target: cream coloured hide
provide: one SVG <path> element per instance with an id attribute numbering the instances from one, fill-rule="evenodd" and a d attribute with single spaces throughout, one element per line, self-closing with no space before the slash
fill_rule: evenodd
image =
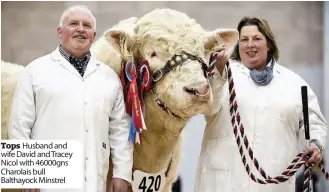
<path id="1" fill-rule="evenodd" d="M 231 54 L 238 38 L 238 32 L 233 29 L 217 29 L 213 31 L 206 31 L 193 19 L 189 18 L 186 14 L 170 9 L 156 9 L 139 18 L 133 17 L 122 21 L 108 30 L 92 45 L 91 52 L 97 59 L 113 68 L 120 75 L 122 61 L 132 56 L 137 64 L 143 61 L 147 61 L 154 76 L 158 80 L 153 82 L 153 91 L 144 93 L 143 106 L 144 118 L 147 130 L 143 131 L 143 142 L 134 146 L 133 178 L 132 187 L 136 191 L 144 191 L 148 190 L 170 192 L 171 188 L 177 177 L 177 171 L 181 157 L 182 131 L 188 120 L 195 115 L 204 113 L 214 102 L 213 95 L 220 95 L 220 90 L 215 89 L 207 75 L 205 69 L 208 65 L 210 54 L 213 48 L 224 43 L 228 48 L 227 54 Z M 2 63 L 2 138 L 7 138 L 7 123 L 13 94 L 19 72 L 23 67 L 8 63 Z M 107 189 L 112 177 L 112 167 L 110 166 L 108 173 Z M 165 73 L 159 70 L 166 66 L 170 69 Z M 156 98 L 159 103 L 155 102 Z"/>
<path id="2" fill-rule="evenodd" d="M 3 61 L 1 61 L 1 139 L 8 139 L 8 134 L 7 129 L 10 112 L 12 100 L 14 92 L 14 89 L 16 85 L 18 77 L 20 73 L 24 68 L 22 65 L 20 65 Z"/>
<path id="3" fill-rule="evenodd" d="M 204 71 L 202 63 L 208 64 L 209 57 L 213 48 L 223 43 L 229 48 L 227 54 L 231 54 L 238 38 L 238 32 L 233 29 L 219 29 L 209 32 L 204 30 L 195 20 L 190 18 L 184 13 L 169 9 L 157 9 L 139 18 L 133 17 L 123 21 L 105 32 L 103 36 L 92 46 L 92 54 L 99 60 L 110 66 L 120 75 L 122 61 L 131 55 L 137 63 L 147 60 L 154 78 L 159 80 L 153 83 L 153 90 L 144 94 L 144 109 L 145 121 L 147 130 L 143 132 L 143 144 L 135 144 L 134 149 L 133 178 L 132 188 L 136 191 L 143 191 L 149 189 L 155 191 L 169 192 L 177 177 L 177 171 L 181 157 L 182 131 L 188 120 L 195 115 L 204 113 L 213 101 L 213 94 L 220 94 L 220 90 L 212 90 L 211 84 Z M 169 65 L 174 66 L 166 73 L 165 67 Z M 164 110 L 155 100 L 160 101 L 162 105 L 166 106 Z M 111 167 L 108 176 L 108 185 L 111 178 Z M 187 59 L 182 62 L 184 55 Z"/>
<path id="4" fill-rule="evenodd" d="M 17 79 L 20 73 L 24 68 L 22 65 L 20 65 L 3 61 L 1 61 L 1 139 L 8 139 L 8 131 L 7 129 L 10 112 L 12 100 L 14 92 L 14 89 L 16 85 L 17 81 Z M 22 190 L 20 189 L 1 189 L 2 192 L 19 192 Z"/>

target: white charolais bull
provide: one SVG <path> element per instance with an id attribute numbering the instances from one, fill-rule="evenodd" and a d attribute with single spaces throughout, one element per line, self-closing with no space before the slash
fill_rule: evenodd
<path id="1" fill-rule="evenodd" d="M 144 97 L 145 107 L 144 113 L 147 130 L 143 132 L 143 144 L 135 144 L 133 169 L 134 173 L 133 189 L 153 189 L 153 192 L 162 187 L 164 192 L 170 192 L 172 184 L 176 179 L 179 163 L 181 156 L 181 133 L 189 118 L 197 114 L 205 113 L 214 100 L 218 99 L 220 92 L 220 79 L 219 75 L 212 76 L 214 83 L 210 86 L 209 80 L 205 75 L 202 62 L 208 63 L 209 57 L 213 48 L 223 43 L 228 47 L 228 54 L 232 53 L 233 48 L 238 39 L 238 32 L 233 29 L 219 29 L 209 32 L 205 31 L 194 19 L 189 18 L 186 14 L 170 9 L 157 9 L 138 19 L 134 17 L 123 21 L 106 32 L 92 47 L 93 54 L 100 60 L 111 67 L 119 74 L 121 67 L 121 61 L 125 59 L 127 55 L 132 55 L 137 63 L 147 60 L 155 78 L 161 79 L 154 83 L 153 91 L 146 93 Z M 160 73 L 158 69 L 164 70 L 173 66 L 167 73 Z M 155 101 L 158 98 L 164 106 L 165 110 Z M 154 179 L 148 179 L 151 177 L 143 177 L 142 171 L 147 176 L 152 175 Z M 160 184 L 158 175 L 162 175 Z M 110 170 L 108 179 L 112 176 Z"/>
<path id="2" fill-rule="evenodd" d="M 143 107 L 144 118 L 147 130 L 143 132 L 143 143 L 135 145 L 133 169 L 134 177 L 132 188 L 139 189 L 133 191 L 141 191 L 151 189 L 158 191 L 169 192 L 173 183 L 176 179 L 181 153 L 182 131 L 187 122 L 192 116 L 206 112 L 210 105 L 214 105 L 213 101 L 217 102 L 221 89 L 220 77 L 216 74 L 208 79 L 206 70 L 210 54 L 213 48 L 224 43 L 228 48 L 227 54 L 231 54 L 238 39 L 238 32 L 233 29 L 219 29 L 212 31 L 205 31 L 195 20 L 190 18 L 184 13 L 169 9 L 157 9 L 145 15 L 139 19 L 135 17 L 120 22 L 115 26 L 105 32 L 103 36 L 94 43 L 91 49 L 92 54 L 99 60 L 113 68 L 120 75 L 121 61 L 127 59 L 126 55 L 132 55 L 137 64 L 147 60 L 153 76 L 159 80 L 153 83 L 153 90 L 144 94 Z M 16 77 L 4 76 L 2 80 L 2 111 L 10 109 L 13 88 L 16 82 Z M 6 130 L 9 112 L 2 113 L 2 128 Z M 107 184 L 113 175 L 110 166 Z M 13 68 L 9 63 L 2 63 L 2 67 Z M 17 74 L 19 70 L 7 71 L 11 74 Z M 149 177 L 143 177 L 153 175 L 153 180 Z"/>

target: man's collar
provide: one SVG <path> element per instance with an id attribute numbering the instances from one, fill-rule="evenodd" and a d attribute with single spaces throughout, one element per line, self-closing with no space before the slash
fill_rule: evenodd
<path id="1" fill-rule="evenodd" d="M 69 61 L 70 61 L 71 54 L 66 51 L 62 46 L 63 45 L 59 45 L 59 51 L 64 58 Z"/>
<path id="2" fill-rule="evenodd" d="M 57 46 L 55 50 L 50 54 L 53 61 L 59 62 L 60 65 L 69 70 L 73 73 L 80 77 L 82 77 L 81 76 L 69 61 L 66 60 L 62 55 L 59 50 L 59 46 Z M 98 66 L 100 66 L 100 62 L 93 57 L 92 56 L 91 54 L 89 62 L 85 72 L 85 76 L 87 76 L 97 69 Z"/>
<path id="3" fill-rule="evenodd" d="M 74 58 L 79 59 L 76 57 L 75 57 L 64 49 L 61 44 L 60 46 L 59 44 L 59 51 L 63 57 L 69 61 L 69 63 L 71 59 Z M 80 57 L 78 58 L 80 58 L 87 57 L 84 59 L 90 58 L 91 54 L 89 50 L 87 53 Z"/>

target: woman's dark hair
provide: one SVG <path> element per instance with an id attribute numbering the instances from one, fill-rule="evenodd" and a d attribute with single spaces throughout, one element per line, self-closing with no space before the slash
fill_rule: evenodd
<path id="1" fill-rule="evenodd" d="M 258 30 L 264 35 L 267 41 L 269 48 L 268 54 L 269 60 L 272 56 L 277 61 L 279 58 L 279 50 L 276 43 L 274 35 L 268 23 L 265 19 L 259 19 L 255 17 L 246 17 L 242 18 L 238 25 L 237 29 L 240 35 L 241 35 L 241 31 L 242 27 L 247 26 L 257 26 Z M 239 61 L 241 60 L 239 52 L 239 44 L 238 42 L 234 49 L 234 51 L 231 58 Z"/>

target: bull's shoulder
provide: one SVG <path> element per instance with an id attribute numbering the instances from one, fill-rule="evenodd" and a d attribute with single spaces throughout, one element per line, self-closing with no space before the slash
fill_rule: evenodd
<path id="1" fill-rule="evenodd" d="M 121 64 L 121 56 L 105 38 L 106 37 L 101 37 L 93 44 L 90 50 L 94 58 L 113 69 L 118 75 L 120 70 Z"/>
<path id="2" fill-rule="evenodd" d="M 1 60 L 1 75 L 6 74 L 10 75 L 18 73 L 25 67 L 23 66 L 18 64 L 5 61 Z"/>

